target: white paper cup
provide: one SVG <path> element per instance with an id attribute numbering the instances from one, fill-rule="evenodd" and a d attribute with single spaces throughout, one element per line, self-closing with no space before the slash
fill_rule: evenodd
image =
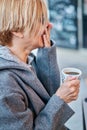
<path id="1" fill-rule="evenodd" d="M 63 83 L 65 79 L 66 81 L 66 79 L 68 76 L 72 76 L 76 77 L 80 79 L 82 74 L 81 70 L 76 68 L 69 67 L 67 68 L 63 68 L 61 74 L 61 79 Z"/>

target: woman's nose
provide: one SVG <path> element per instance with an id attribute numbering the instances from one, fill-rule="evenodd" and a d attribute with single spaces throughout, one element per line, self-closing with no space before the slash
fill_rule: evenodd
<path id="1" fill-rule="evenodd" d="M 50 29 L 53 27 L 52 23 L 50 22 L 49 21 L 46 27 Z"/>

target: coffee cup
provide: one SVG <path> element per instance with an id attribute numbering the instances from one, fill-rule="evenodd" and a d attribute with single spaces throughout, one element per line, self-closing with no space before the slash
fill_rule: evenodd
<path id="1" fill-rule="evenodd" d="M 63 67 L 61 74 L 61 79 L 63 83 L 65 79 L 66 81 L 66 78 L 70 76 L 73 77 L 73 76 L 78 78 L 79 80 L 81 77 L 82 73 L 80 69 L 70 67 L 64 68 Z"/>

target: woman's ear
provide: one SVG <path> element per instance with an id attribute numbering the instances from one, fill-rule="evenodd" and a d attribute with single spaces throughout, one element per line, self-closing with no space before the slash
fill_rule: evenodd
<path id="1" fill-rule="evenodd" d="M 24 36 L 22 32 L 12 32 L 12 34 L 16 37 L 23 38 Z"/>

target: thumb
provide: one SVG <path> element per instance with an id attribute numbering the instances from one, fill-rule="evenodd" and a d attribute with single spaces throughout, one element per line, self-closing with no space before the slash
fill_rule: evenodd
<path id="1" fill-rule="evenodd" d="M 69 81 L 76 80 L 78 78 L 74 76 L 68 76 L 65 81 Z"/>

